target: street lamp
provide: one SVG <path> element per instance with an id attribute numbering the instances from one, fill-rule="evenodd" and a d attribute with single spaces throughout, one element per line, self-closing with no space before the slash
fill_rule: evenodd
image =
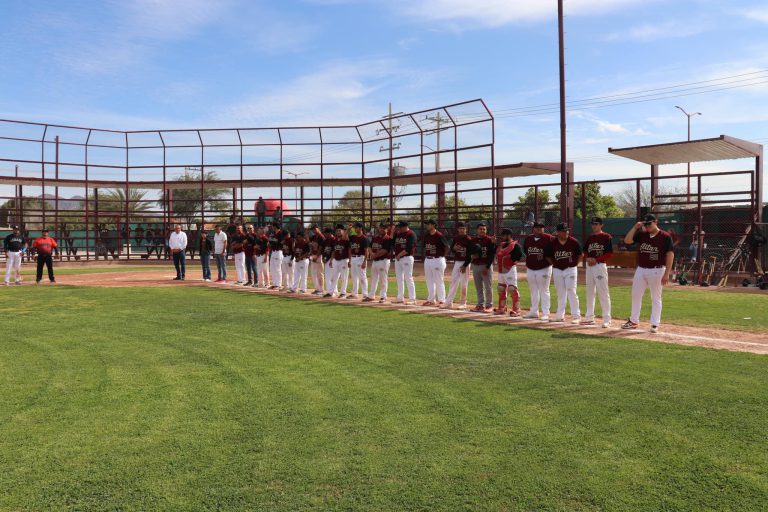
<path id="1" fill-rule="evenodd" d="M 294 207 L 300 211 L 301 218 L 299 223 L 303 225 L 303 198 L 302 200 L 302 204 L 301 208 L 298 208 L 298 187 L 299 186 L 295 185 L 294 190 L 295 188 Z M 296 180 L 300 176 L 309 174 L 309 172 L 295 172 L 287 170 L 286 169 L 285 173 L 291 175 Z"/>
<path id="2" fill-rule="evenodd" d="M 689 113 L 684 109 L 680 106 L 674 106 L 678 109 L 687 117 L 687 139 L 690 143 L 691 137 L 691 118 L 697 115 L 702 115 L 702 112 Z M 690 174 L 690 161 L 687 164 L 687 199 L 690 203 L 690 195 L 691 181 Z M 698 192 L 701 193 L 701 191 Z"/>

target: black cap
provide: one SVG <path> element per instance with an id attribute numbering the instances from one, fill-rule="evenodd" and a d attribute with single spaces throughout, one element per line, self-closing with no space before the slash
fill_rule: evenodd
<path id="1" fill-rule="evenodd" d="M 436 226 L 437 224 L 436 220 L 432 219 L 429 219 L 425 221 L 425 225 L 432 225 Z"/>
<path id="2" fill-rule="evenodd" d="M 569 229 L 569 227 L 564 223 L 558 223 L 556 227 L 556 231 L 568 231 Z"/>
<path id="3" fill-rule="evenodd" d="M 359 222 L 355 222 L 354 225 L 355 228 L 362 228 L 365 226 L 362 223 L 362 222 L 357 221 Z"/>
<path id="4" fill-rule="evenodd" d="M 397 227 L 408 227 L 409 225 L 407 221 L 400 221 L 397 223 Z"/>
<path id="5" fill-rule="evenodd" d="M 462 221 L 460 221 L 456 223 L 456 228 L 459 228 L 466 227 L 465 223 Z"/>
<path id="6" fill-rule="evenodd" d="M 535 221 L 533 225 L 534 228 L 539 227 L 543 228 L 546 225 L 539 221 Z"/>
<path id="7" fill-rule="evenodd" d="M 340 223 L 338 224 L 336 224 L 335 229 L 342 229 L 342 230 L 346 229 L 344 225 Z"/>
<path id="8" fill-rule="evenodd" d="M 503 228 L 501 231 L 501 235 L 511 235 L 513 234 L 511 229 L 507 228 Z"/>
<path id="9" fill-rule="evenodd" d="M 333 229 L 329 227 L 325 227 L 327 228 L 324 228 L 323 232 L 326 233 L 333 233 Z"/>
<path id="10" fill-rule="evenodd" d="M 300 236 L 304 237 L 305 236 L 305 232 L 303 231 L 298 231 L 296 234 L 296 236 Z"/>
<path id="11" fill-rule="evenodd" d="M 13 225 L 12 228 L 14 230 L 20 229 L 18 225 Z"/>
<path id="12" fill-rule="evenodd" d="M 207 232 L 206 230 L 202 230 L 201 233 L 202 234 L 206 234 L 207 236 Z"/>
<path id="13" fill-rule="evenodd" d="M 591 220 L 591 223 L 596 224 L 603 224 L 603 220 L 602 218 L 598 216 L 594 216 Z"/>
<path id="14" fill-rule="evenodd" d="M 41 232 L 43 232 L 44 233 L 49 231 L 48 228 L 42 228 Z"/>
<path id="15" fill-rule="evenodd" d="M 650 214 L 650 213 L 643 216 L 643 222 L 650 222 L 657 221 L 657 217 L 653 214 Z"/>

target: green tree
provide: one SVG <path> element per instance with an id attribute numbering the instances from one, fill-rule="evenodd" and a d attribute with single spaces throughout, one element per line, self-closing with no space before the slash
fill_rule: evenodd
<path id="1" fill-rule="evenodd" d="M 458 219 L 461 221 L 490 221 L 492 214 L 492 206 L 483 204 L 468 204 L 465 199 L 459 198 L 458 205 Z M 456 212 L 456 196 L 452 193 L 447 193 L 445 199 L 445 205 L 443 211 L 443 220 L 453 222 Z M 437 201 L 424 208 L 424 219 L 426 220 L 431 218 L 438 219 L 439 215 L 439 211 Z M 416 209 L 408 212 L 409 219 L 420 220 L 421 216 L 421 209 Z"/>
<path id="2" fill-rule="evenodd" d="M 389 216 L 388 200 L 386 198 L 376 197 L 373 198 L 373 219 L 370 214 L 371 206 L 371 201 L 370 194 L 366 191 L 364 195 L 360 189 L 346 191 L 344 195 L 336 202 L 330 210 L 324 212 L 323 216 L 323 220 L 326 225 L 330 225 L 335 223 L 362 222 L 364 216 L 366 224 L 373 225 L 388 220 Z M 319 214 L 315 214 L 310 217 L 311 224 L 320 224 L 321 218 Z"/>
<path id="3" fill-rule="evenodd" d="M 504 217 L 508 219 L 514 219 L 518 220 L 522 219 L 527 208 L 536 213 L 537 200 L 535 187 L 530 187 L 523 195 L 519 196 L 517 200 L 510 209 L 505 212 Z M 538 208 L 539 212 L 548 208 L 550 200 L 550 192 L 546 189 L 538 189 Z"/>
<path id="4" fill-rule="evenodd" d="M 596 182 L 591 182 L 584 185 L 585 189 L 586 217 L 599 216 L 604 218 L 619 217 L 623 217 L 624 213 L 621 208 L 617 205 L 615 198 L 611 195 L 606 195 L 602 194 L 600 184 Z M 574 213 L 575 217 L 580 219 L 582 215 L 582 196 L 581 187 L 575 187 L 574 192 Z M 556 194 L 558 201 L 559 201 L 560 194 Z"/>
<path id="5" fill-rule="evenodd" d="M 175 181 L 180 182 L 195 182 L 197 186 L 190 188 L 173 188 L 170 210 L 171 217 L 188 226 L 200 222 L 204 212 L 206 221 L 220 218 L 231 206 L 230 202 L 223 199 L 228 189 L 214 185 L 218 178 L 216 171 L 207 171 L 205 175 L 205 186 L 201 194 L 199 183 L 199 175 L 186 172 Z M 165 198 L 161 198 L 158 202 L 163 208 L 167 207 Z"/>
<path id="6" fill-rule="evenodd" d="M 43 199 L 34 197 L 22 197 L 20 201 L 23 214 L 21 218 L 16 219 L 16 199 L 9 199 L 0 206 L 0 210 L 6 211 L 8 223 L 23 224 L 29 229 L 38 229 L 42 227 L 43 219 L 42 211 L 43 207 Z M 54 205 L 52 201 L 46 199 L 45 204 L 46 215 L 45 216 L 47 223 L 52 223 L 54 216 Z"/>

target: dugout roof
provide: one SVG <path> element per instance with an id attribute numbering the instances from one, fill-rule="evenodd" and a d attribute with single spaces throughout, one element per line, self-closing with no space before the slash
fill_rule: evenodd
<path id="1" fill-rule="evenodd" d="M 609 148 L 609 153 L 650 165 L 658 165 L 688 163 L 761 157 L 763 148 L 758 144 L 726 135 L 721 135 L 716 138 L 694 140 L 617 149 Z"/>

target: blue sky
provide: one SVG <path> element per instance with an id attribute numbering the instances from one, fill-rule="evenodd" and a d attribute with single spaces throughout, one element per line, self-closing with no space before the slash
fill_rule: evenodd
<path id="1" fill-rule="evenodd" d="M 558 160 L 558 114 L 512 116 L 509 109 L 558 102 L 555 0 L 315 0 L 293 1 L 217 0 L 0 1 L 4 29 L 0 34 L 0 117 L 122 129 L 357 123 L 385 115 L 389 100 L 401 112 L 481 97 L 499 114 L 497 162 Z M 725 134 L 768 143 L 768 71 L 768 6 L 762 1 L 662 0 L 566 0 L 568 98 L 574 100 L 709 80 L 735 87 L 723 91 L 603 108 L 571 108 L 569 115 L 569 157 L 576 162 L 578 178 L 610 176 L 645 168 L 606 155 L 606 149 L 680 139 L 685 137 L 685 117 L 673 107 L 679 105 L 705 114 L 692 120 L 694 138 Z"/>

